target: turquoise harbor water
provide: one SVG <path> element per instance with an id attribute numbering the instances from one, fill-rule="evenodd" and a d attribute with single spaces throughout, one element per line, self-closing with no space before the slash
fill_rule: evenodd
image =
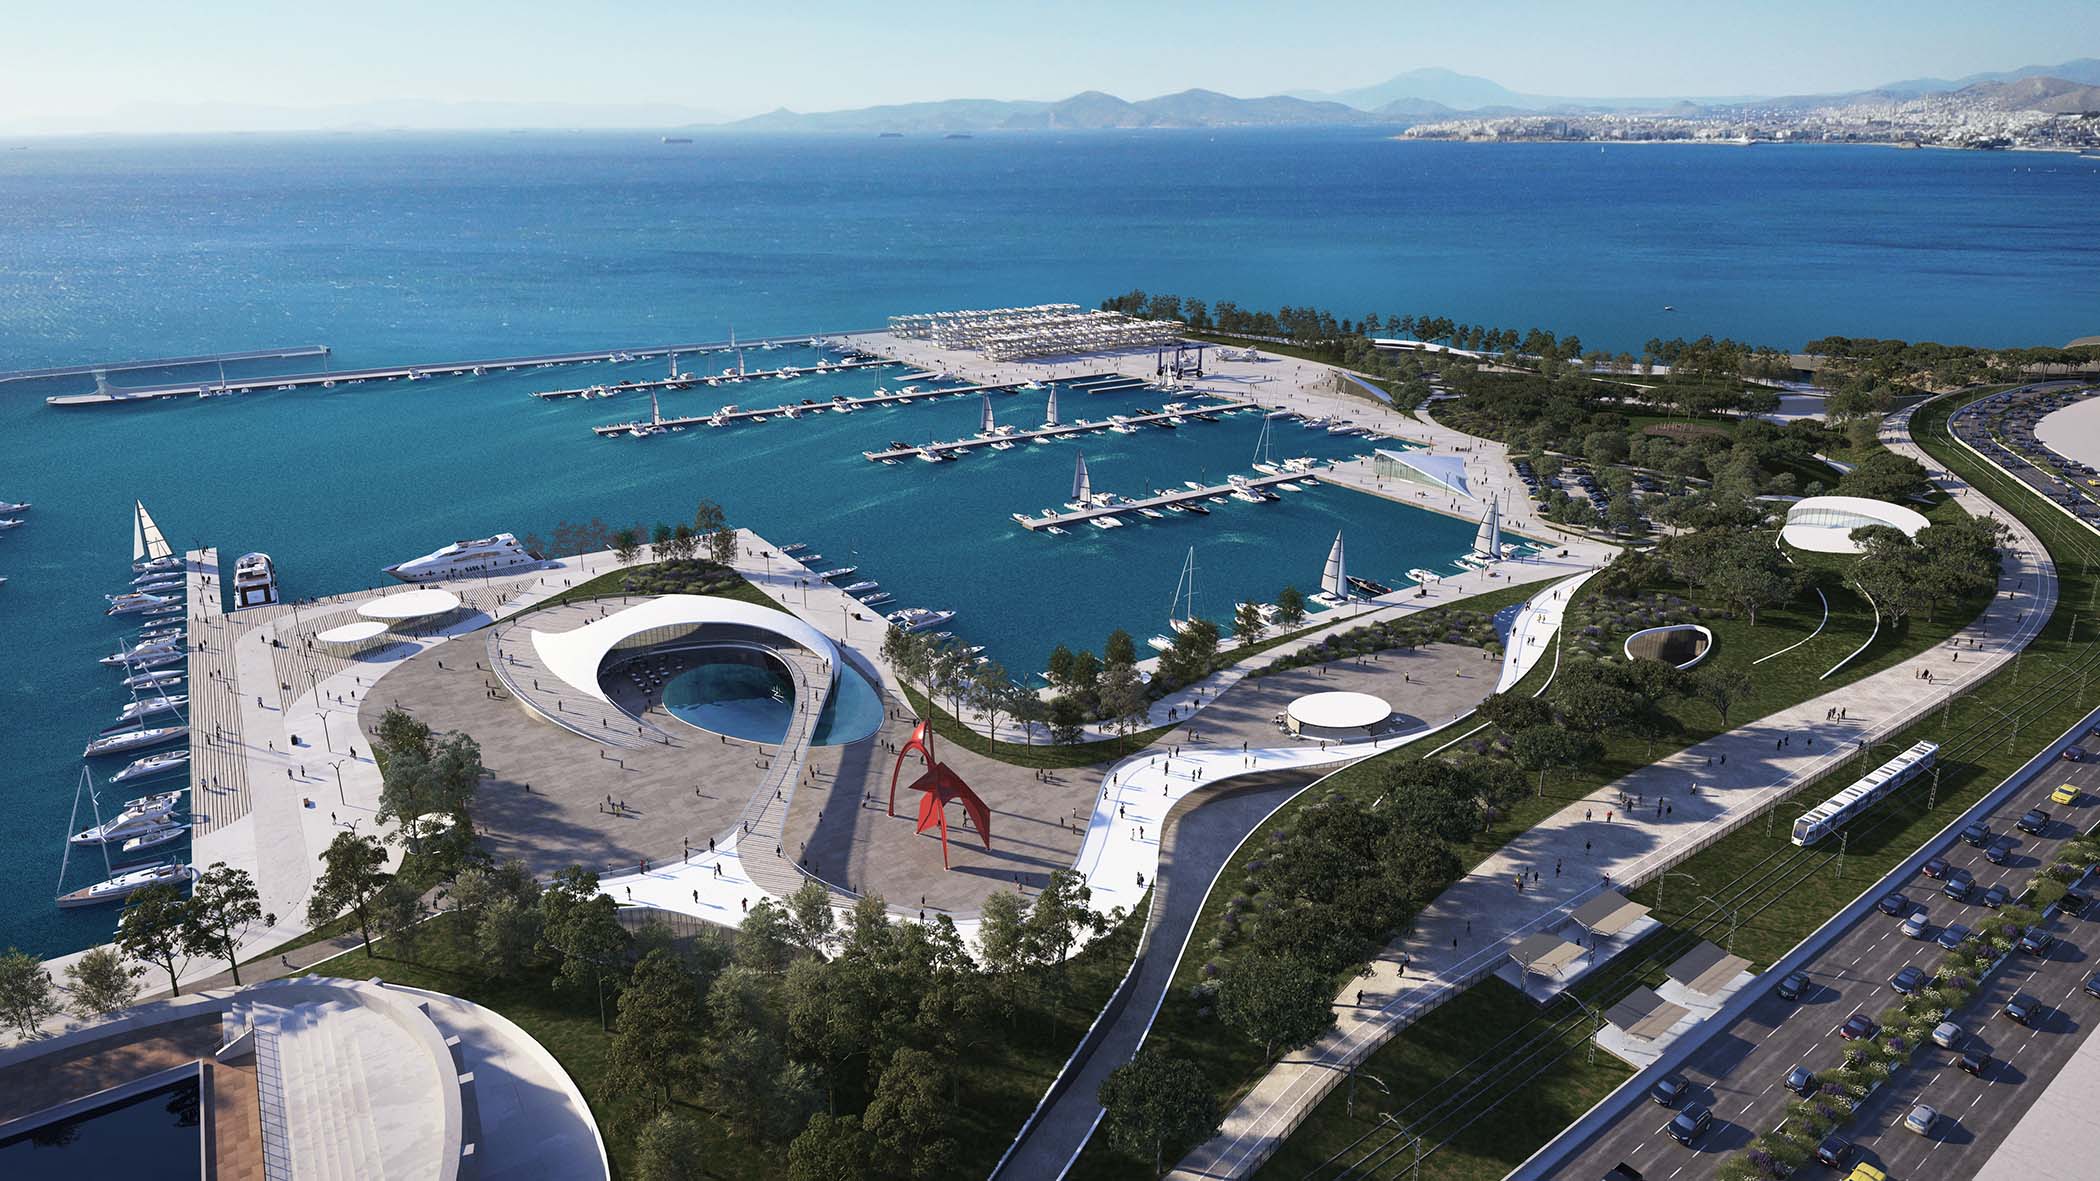
<path id="1" fill-rule="evenodd" d="M 787 732 L 793 713 L 794 688 L 787 675 L 761 658 L 759 663 L 724 661 L 702 664 L 671 679 L 663 688 L 663 704 L 674 716 L 709 731 L 760 743 L 778 743 Z M 818 745 L 851 744 L 867 737 L 880 726 L 884 714 L 880 696 L 864 675 L 850 667 L 841 667 L 833 694 L 827 699 L 812 739 Z"/>
<path id="2" fill-rule="evenodd" d="M 1589 343 L 1636 349 L 1648 336 L 1710 332 L 1791 346 L 1825 332 L 2054 344 L 2091 331 L 2100 299 L 2100 170 L 2076 158 L 1838 149 L 1612 148 L 1392 144 L 1374 131 L 981 136 L 972 140 L 728 139 L 670 147 L 649 136 L 526 135 L 43 141 L 0 157 L 0 368 L 327 342 L 338 366 L 528 353 L 876 326 L 891 312 L 1063 299 L 1083 303 L 1134 285 L 1264 306 L 1293 302 L 1578 331 Z M 973 398 L 642 440 L 597 440 L 590 424 L 647 414 L 645 397 L 553 404 L 526 396 L 537 387 L 660 373 L 660 361 L 65 412 L 41 401 L 84 381 L 0 386 L 0 500 L 35 501 L 28 523 L 0 540 L 0 796 L 11 822 L 0 833 L 0 942 L 54 954 L 107 936 L 112 912 L 50 910 L 81 745 L 119 709 L 117 678 L 94 662 L 120 635 L 99 605 L 127 581 L 129 499 L 143 496 L 177 544 L 272 552 L 289 595 L 331 594 L 376 583 L 380 567 L 456 538 L 502 529 L 547 534 L 558 520 L 677 521 L 705 496 L 778 542 L 801 540 L 911 604 L 958 610 L 953 629 L 1018 672 L 1038 669 L 1054 642 L 1095 647 L 1111 627 L 1158 631 L 1189 545 L 1197 547 L 1199 611 L 1313 582 L 1333 533 L 1346 530 L 1353 571 L 1388 581 L 1462 551 L 1471 526 L 1330 488 L 1114 531 L 1031 537 L 1007 519 L 1065 499 L 1075 447 L 1085 449 L 1097 488 L 1128 493 L 1246 470 L 1261 425 L 1255 417 L 976 454 L 954 464 L 871 465 L 862 449 L 976 430 Z M 863 373 L 665 394 L 666 413 L 865 391 L 894 379 Z M 1063 398 L 1065 414 L 1099 417 L 1164 398 L 1146 393 Z M 1290 426 L 1273 452 L 1330 456 L 1363 447 Z M 1001 422 L 1039 422 L 1042 393 L 995 397 Z M 751 364 L 809 361 L 806 348 L 751 353 Z M 91 854 L 65 885 L 101 875 Z"/>

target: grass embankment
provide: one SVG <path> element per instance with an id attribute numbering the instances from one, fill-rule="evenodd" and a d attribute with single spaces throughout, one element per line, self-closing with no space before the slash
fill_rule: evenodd
<path id="1" fill-rule="evenodd" d="M 955 1063 L 961 1092 L 969 1100 L 952 1108 L 958 1152 L 952 1176 L 986 1176 L 1122 978 L 1129 962 L 1141 922 L 1134 918 L 1088 946 L 1069 961 L 1062 1001 L 1052 999 L 1048 986 L 1030 991 L 1011 1018 L 981 1009 L 982 1032 L 964 1039 L 973 1050 Z M 375 956 L 358 949 L 315 968 L 321 974 L 359 980 L 371 978 L 455 995 L 493 1009 L 516 1023 L 551 1052 L 586 1098 L 606 1142 L 615 1177 L 634 1176 L 636 1120 L 626 1119 L 626 1100 L 609 1092 L 605 1077 L 610 1039 L 602 1030 L 595 997 L 555 990 L 547 970 L 535 970 L 512 980 L 489 980 L 473 951 L 443 928 L 453 919 L 448 914 L 429 921 L 409 952 L 399 954 L 398 940 L 375 940 Z M 721 1116 L 687 1095 L 677 1096 L 677 1107 L 698 1117 L 707 1142 L 705 1176 L 733 1181 L 769 1181 L 787 1176 L 785 1145 L 758 1143 L 737 1134 Z"/>
<path id="2" fill-rule="evenodd" d="M 1820 675 L 1863 644 L 1874 631 L 1873 611 L 1855 592 L 1836 582 L 1825 588 L 1831 616 L 1820 634 L 1781 656 L 1755 662 L 1810 635 L 1823 619 L 1823 604 L 1810 589 L 1785 606 L 1761 611 L 1757 625 L 1710 610 L 1699 619 L 1716 637 L 1707 665 L 1749 673 L 1752 689 L 1732 706 L 1726 719 L 1702 700 L 1668 700 L 1662 709 L 1674 732 L 1652 741 L 1622 733 L 1601 735 L 1603 756 L 1574 772 L 1549 774 L 1543 792 L 1520 798 L 1456 853 L 1467 866 L 1476 866 L 1540 820 L 1669 754 L 1897 664 L 1945 640 L 1982 609 L 1982 600 L 1944 613 L 1937 621 L 1919 617 L 1880 631 L 1871 647 L 1845 669 L 1823 681 Z M 1245 865 L 1264 849 L 1257 836 L 1226 865 L 1206 903 L 1154 1030 L 1175 1053 L 1201 1063 L 1228 1103 L 1243 1094 L 1269 1069 L 1258 1048 L 1186 1003 L 1213 940 L 1223 931 L 1225 905 L 1235 894 L 1251 893 Z M 1437 743 L 1409 747 L 1345 768 L 1321 786 L 1369 804 L 1379 794 L 1391 766 L 1426 755 Z M 1441 1045 L 1468 1034 L 1440 1023 L 1451 1020 L 1440 1009 L 1387 1047 L 1403 1067 L 1416 1035 Z M 1135 1163 L 1116 1159 L 1104 1146 L 1090 1144 L 1077 1177 L 1115 1177 Z M 1568 614 L 1572 628 L 1598 602 L 1594 581 L 1581 592 Z M 1796 553 L 1796 562 L 1811 569 L 1839 572 L 1845 559 Z M 1569 1085 L 1608 1090 L 1614 1077 L 1605 1065 Z M 1550 655 L 1515 690 L 1533 693 L 1552 670 Z M 1700 597 L 1676 586 L 1649 588 L 1700 605 Z M 1563 661 L 1574 657 L 1583 645 L 1581 636 L 1563 637 Z M 1539 1099 L 1540 1110 L 1559 1110 L 1572 1101 L 1550 1095 Z M 1269 821 L 1268 827 L 1290 824 L 1297 800 Z M 1616 654 L 1624 630 L 1598 645 Z M 1323 1106 L 1313 1121 L 1327 1120 L 1342 1108 Z M 1301 1132 L 1324 1144 L 1333 1130 Z M 1934 514 L 1960 512 L 1951 502 L 1934 508 Z M 1360 1090 L 1357 1119 L 1369 1118 Z M 1485 746 L 1492 730 L 1466 741 Z M 1710 879 L 1718 883 L 1737 880 L 1723 872 Z M 1495 1134 L 1484 1145 L 1491 1149 L 1504 1138 Z"/>
<path id="3" fill-rule="evenodd" d="M 608 571 L 562 591 L 526 609 L 526 613 L 586 600 L 630 594 L 697 594 L 728 598 L 787 612 L 788 608 L 733 570 L 706 560 L 649 562 Z"/>
<path id="4" fill-rule="evenodd" d="M 1600 969 L 1576 991 L 1593 1008 L 1608 1006 L 1638 984 L 1659 984 L 1663 969 L 1702 938 L 1727 943 L 1760 968 L 1774 961 L 1922 845 L 2100 702 L 2100 646 L 2091 643 L 2095 604 L 2100 602 L 2100 547 L 2091 533 L 1958 447 L 1946 434 L 1946 415 L 1980 391 L 1927 407 L 1913 423 L 1914 435 L 1935 459 L 2022 519 L 2040 536 L 2058 566 L 2058 608 L 2025 654 L 2011 666 L 1799 793 L 1798 804 L 1818 799 L 1908 745 L 1924 738 L 1942 742 L 1941 770 L 1892 795 L 1849 827 L 1847 839 L 1804 850 L 1790 845 L 1791 803 L 1776 809 L 1769 823 L 1751 823 L 1682 863 L 1663 881 L 1662 928 Z M 1573 1003 L 1513 1008 L 1485 1047 L 1458 1069 L 1430 1075 L 1404 1073 L 1422 1050 L 1473 1035 L 1464 1001 L 1484 990 L 1514 995 L 1492 981 L 1428 1015 L 1373 1054 L 1364 1067 L 1394 1088 L 1348 1118 L 1340 1093 L 1323 1103 L 1263 1171 L 1270 1178 L 1334 1177 L 1383 1143 L 1410 1159 L 1420 1137 L 1426 1177 L 1485 1181 L 1504 1175 L 1604 1093 L 1593 1074 L 1601 1066 L 1628 1073 L 1599 1052 L 1597 1068 L 1585 1062 L 1592 1024 Z M 1634 899 L 1656 906 L 1653 885 L 1633 892 Z M 2070 633 L 2079 615 L 2080 641 Z"/>

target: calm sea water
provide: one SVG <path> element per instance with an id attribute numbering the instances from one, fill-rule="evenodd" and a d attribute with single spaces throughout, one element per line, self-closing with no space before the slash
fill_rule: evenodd
<path id="1" fill-rule="evenodd" d="M 874 326 L 893 311 L 1059 300 L 1086 303 L 1130 286 L 1238 299 L 1554 327 L 1611 348 L 1704 331 L 1790 346 L 1823 332 L 2054 344 L 2091 331 L 2100 299 L 2100 171 L 2075 158 L 1834 149 L 1698 149 L 1396 144 L 1366 132 L 1237 132 L 913 139 L 719 140 L 671 147 L 648 137 L 537 135 L 46 141 L 0 155 L 0 368 L 323 342 L 343 365 L 492 355 Z M 1028 447 L 947 465 L 874 466 L 858 453 L 896 438 L 956 437 L 976 429 L 977 403 L 963 400 L 650 440 L 596 440 L 588 425 L 647 412 L 642 399 L 551 405 L 525 396 L 553 380 L 614 375 L 606 366 L 61 413 L 40 400 L 84 383 L 0 386 L 0 500 L 34 500 L 29 525 L 0 537 L 0 800 L 1 943 L 54 954 L 107 936 L 111 914 L 49 909 L 82 742 L 115 715 L 121 691 L 94 659 L 116 641 L 99 596 L 126 582 L 129 499 L 145 497 L 177 544 L 271 551 L 290 595 L 330 594 L 374 583 L 379 566 L 487 530 L 548 531 L 557 519 L 678 520 L 705 496 L 778 541 L 803 540 L 914 604 L 958 609 L 956 630 L 1016 670 L 1038 669 L 1053 642 L 1095 646 L 1111 626 L 1157 632 L 1189 545 L 1196 545 L 1202 610 L 1312 582 L 1335 531 L 1347 531 L 1352 569 L 1389 580 L 1463 550 L 1470 527 L 1329 488 L 1187 521 L 1054 538 L 1023 536 L 1006 517 L 1063 500 L 1075 444 Z M 1245 419 L 1084 441 L 1096 487 L 1128 492 L 1246 469 L 1260 423 Z M 666 412 L 867 391 L 879 378 L 839 376 L 667 395 Z M 1340 455 L 1348 446 L 1292 427 L 1275 453 Z M 1002 421 L 1038 421 L 1040 393 L 999 399 Z"/>

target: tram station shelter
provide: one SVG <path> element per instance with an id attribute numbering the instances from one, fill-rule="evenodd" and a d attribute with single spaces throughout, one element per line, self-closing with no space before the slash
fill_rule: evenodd
<path id="1" fill-rule="evenodd" d="M 1750 961 L 1730 954 L 1710 941 L 1703 941 L 1666 969 L 1666 977 L 1694 993 L 1710 997 L 1719 994 L 1740 975 L 1750 968 Z"/>
<path id="2" fill-rule="evenodd" d="M 1670 1002 L 1647 986 L 1639 986 L 1603 1014 L 1606 1023 L 1622 1031 L 1629 1037 L 1651 1041 L 1663 1035 L 1692 1011 L 1686 1007 Z"/>
<path id="3" fill-rule="evenodd" d="M 1582 958 L 1584 952 L 1581 947 L 1556 935 L 1545 933 L 1538 933 L 1526 937 L 1509 952 L 1510 957 L 1523 974 L 1557 978 Z"/>
<path id="4" fill-rule="evenodd" d="M 1626 932 L 1648 915 L 1649 907 L 1633 902 L 1617 891 L 1603 891 L 1574 911 L 1570 917 L 1575 924 L 1599 940 L 1608 940 Z"/>

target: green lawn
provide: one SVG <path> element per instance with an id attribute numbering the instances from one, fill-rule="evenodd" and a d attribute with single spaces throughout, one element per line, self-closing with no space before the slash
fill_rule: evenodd
<path id="1" fill-rule="evenodd" d="M 1676 867 L 1657 913 L 1666 926 L 1586 980 L 1579 991 L 1594 1007 L 1615 1001 L 1637 983 L 1655 983 L 1662 969 L 1701 937 L 1725 942 L 1758 965 L 1768 965 L 1853 899 L 2100 702 L 2100 646 L 2090 643 L 2093 604 L 2100 599 L 2100 548 L 2081 528 L 1959 450 L 1945 435 L 1946 402 L 1922 412 L 1913 429 L 1934 457 L 2011 509 L 2039 533 L 2059 565 L 2060 607 L 2015 669 L 2007 670 L 1801 792 L 1798 799 L 1817 799 L 1907 744 L 1927 738 L 1942 742 L 1941 773 L 1902 790 L 1849 827 L 1847 840 L 1801 851 L 1791 846 L 1787 823 L 1795 809 L 1782 804 L 1768 822 L 1747 825 Z M 1487 1181 L 1513 1168 L 1604 1092 L 1585 1065 L 1572 1002 L 1540 1009 L 1524 1003 L 1504 1012 L 1492 1050 L 1413 1087 L 1452 1099 L 1439 1109 L 1395 1099 L 1387 1108 L 1423 1140 L 1426 1175 Z M 1473 1034 L 1479 1003 L 1493 1004 L 1515 994 L 1494 981 L 1477 986 L 1393 1038 L 1364 1067 L 1386 1079 L 1424 1054 Z M 1332 1098 L 1307 1121 L 1267 1170 L 1267 1176 L 1298 1177 L 1361 1134 L 1367 1115 L 1349 1120 Z M 2084 640 L 2073 644 L 2069 633 L 2073 613 L 2085 614 Z M 1631 892 L 1636 900 L 1655 906 L 1653 885 Z M 1722 901 L 1727 909 L 1700 901 L 1702 894 Z"/>
<path id="2" fill-rule="evenodd" d="M 987 1012 L 971 1053 L 956 1064 L 965 1101 L 955 1108 L 959 1156 L 953 1176 L 979 1177 L 988 1174 L 1128 969 L 1141 921 L 1134 917 L 1072 958 L 1062 1001 L 1050 999 L 1047 986 L 1009 1018 Z M 470 952 L 456 945 L 447 929 L 450 915 L 427 922 L 411 953 L 395 955 L 399 940 L 379 940 L 372 956 L 359 949 L 316 967 L 319 974 L 359 980 L 381 977 L 387 981 L 461 996 L 502 1013 L 549 1049 L 589 1101 L 613 1161 L 615 1177 L 634 1175 L 634 1124 L 621 1118 L 623 1100 L 607 1092 L 604 1081 L 608 1044 L 595 999 L 556 991 L 543 970 L 514 981 L 486 980 Z M 741 1136 L 690 1096 L 679 1096 L 680 1106 L 697 1116 L 708 1143 L 706 1176 L 731 1181 L 768 1181 L 786 1177 L 785 1145 L 755 1143 Z"/>
<path id="3" fill-rule="evenodd" d="M 626 588 L 630 581 L 636 583 L 638 593 L 651 594 L 676 592 L 705 594 L 734 599 L 783 611 L 788 608 L 735 573 L 709 564 L 705 575 L 682 569 L 688 563 L 645 563 L 603 573 L 558 593 L 527 609 L 526 613 L 575 602 L 630 593 Z"/>

